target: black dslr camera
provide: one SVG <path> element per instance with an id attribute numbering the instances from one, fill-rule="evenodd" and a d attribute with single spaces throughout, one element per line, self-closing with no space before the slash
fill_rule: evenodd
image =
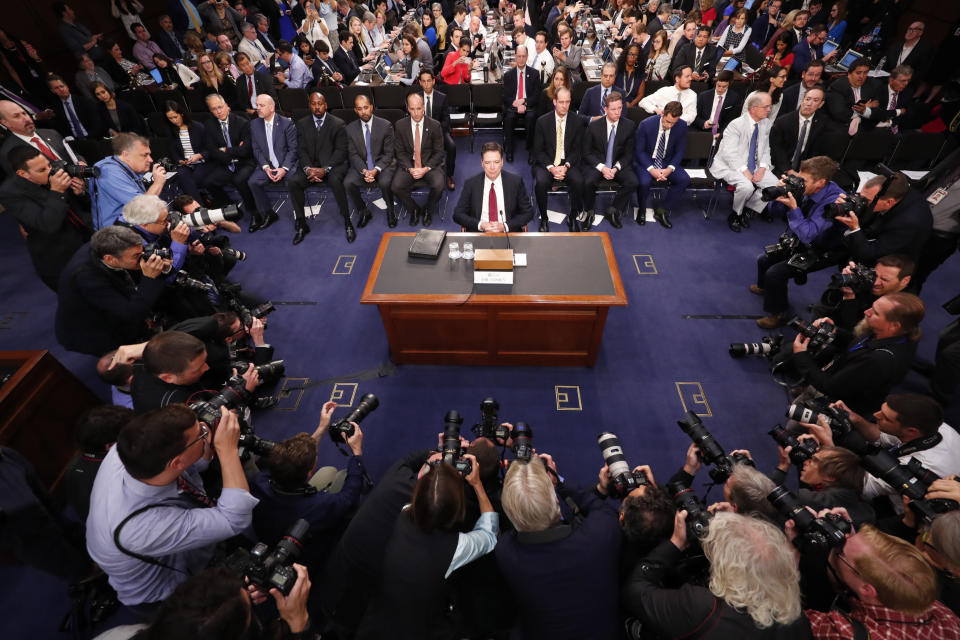
<path id="1" fill-rule="evenodd" d="M 827 514 L 823 517 L 818 517 L 809 511 L 806 505 L 800 503 L 796 496 L 783 486 L 778 486 L 767 496 L 767 500 L 786 518 L 793 520 L 799 534 L 794 540 L 794 545 L 804 553 L 816 551 L 826 551 L 832 548 L 840 548 L 845 544 L 846 534 L 852 532 L 851 523 L 837 514 Z"/>
<path id="2" fill-rule="evenodd" d="M 237 409 L 246 405 L 250 398 L 250 394 L 245 387 L 245 381 L 239 374 L 230 378 L 220 392 L 205 400 L 200 400 L 190 403 L 189 407 L 195 414 L 198 420 L 209 427 L 211 431 L 215 429 L 221 418 L 220 408 L 225 406 L 228 410 Z"/>
<path id="3" fill-rule="evenodd" d="M 958 509 L 960 505 L 956 501 L 948 499 L 927 499 L 925 495 L 932 483 L 940 478 L 937 474 L 924 467 L 915 457 L 903 464 L 886 450 L 880 447 L 874 447 L 865 455 L 861 454 L 861 464 L 866 471 L 886 482 L 900 494 L 910 499 L 909 506 L 916 515 L 929 524 L 939 514 Z"/>
<path id="4" fill-rule="evenodd" d="M 793 233 L 788 231 L 780 235 L 776 244 L 764 246 L 764 251 L 766 256 L 773 261 L 780 262 L 787 259 L 795 253 L 802 245 L 798 237 Z"/>
<path id="5" fill-rule="evenodd" d="M 141 260 L 146 261 L 154 255 L 158 256 L 162 259 L 173 260 L 173 254 L 172 249 L 159 246 L 156 242 L 152 242 L 144 245 Z"/>
<path id="6" fill-rule="evenodd" d="M 269 456 L 277 445 L 278 443 L 257 437 L 252 430 L 240 434 L 238 445 L 241 460 L 246 460 L 250 452 L 261 457 Z"/>
<path id="7" fill-rule="evenodd" d="M 799 318 L 794 318 L 788 322 L 788 326 L 795 330 L 798 333 L 809 339 L 807 349 L 814 355 L 819 353 L 831 345 L 836 340 L 837 334 L 837 329 L 832 323 L 826 322 L 822 322 L 818 327 Z"/>
<path id="8" fill-rule="evenodd" d="M 52 176 L 61 170 L 65 171 L 68 176 L 72 178 L 79 178 L 83 179 L 100 177 L 100 168 L 93 166 L 88 166 L 73 164 L 63 160 L 54 160 L 50 162 L 50 175 Z"/>
<path id="9" fill-rule="evenodd" d="M 710 478 L 717 484 L 722 484 L 727 480 L 733 471 L 734 465 L 739 463 L 754 466 L 753 460 L 740 452 L 731 456 L 726 455 L 723 448 L 705 427 L 699 417 L 692 411 L 688 410 L 685 420 L 678 421 L 678 425 L 691 439 L 697 446 L 699 450 L 699 458 L 704 464 L 714 466 L 709 471 Z"/>
<path id="10" fill-rule="evenodd" d="M 761 192 L 761 197 L 762 201 L 767 202 L 775 200 L 780 197 L 792 194 L 798 206 L 799 206 L 805 194 L 805 182 L 803 178 L 797 175 L 785 175 L 782 179 L 783 185 L 777 185 L 764 188 Z"/>
<path id="11" fill-rule="evenodd" d="M 351 422 L 361 423 L 369 413 L 376 409 L 379 405 L 379 400 L 374 394 L 368 393 L 361 398 L 357 406 L 352 412 L 329 427 L 329 432 L 332 440 L 337 443 L 343 443 L 350 437 L 354 435 L 355 429 Z"/>
<path id="12" fill-rule="evenodd" d="M 176 274 L 172 285 L 186 288 L 209 292 L 213 291 L 215 287 L 213 284 L 191 277 L 189 273 L 183 270 L 179 270 Z"/>
<path id="13" fill-rule="evenodd" d="M 841 288 L 848 287 L 852 289 L 855 295 L 871 293 L 876 277 L 876 270 L 861 264 L 856 264 L 851 270 L 850 274 L 841 273 L 832 275 L 830 283 L 821 297 L 821 304 L 835 308 L 842 300 Z"/>
<path id="14" fill-rule="evenodd" d="M 816 424 L 821 416 L 831 429 L 835 442 L 852 432 L 853 428 L 847 411 L 837 407 L 830 407 L 830 399 L 824 396 L 816 399 L 795 402 L 788 407 L 786 416 L 801 423 Z M 855 450 L 858 454 L 860 451 Z"/>
<path id="15" fill-rule="evenodd" d="M 834 220 L 840 216 L 847 216 L 851 213 L 856 214 L 857 218 L 862 220 L 866 214 L 871 201 L 858 194 L 847 194 L 846 196 L 846 200 L 839 203 L 830 203 L 825 206 L 823 216 L 828 219 Z"/>
<path id="16" fill-rule="evenodd" d="M 289 595 L 297 579 L 297 572 L 292 565 L 301 555 L 303 547 L 303 540 L 309 529 L 309 522 L 299 518 L 272 550 L 263 542 L 257 543 L 251 550 L 237 549 L 227 558 L 226 563 L 228 567 L 249 578 L 251 583 L 268 591 L 275 588 L 285 595 Z"/>
<path id="17" fill-rule="evenodd" d="M 261 383 L 276 381 L 283 377 L 285 373 L 285 364 L 284 360 L 277 360 L 254 367 L 255 370 Z M 249 366 L 250 362 L 237 358 L 231 357 L 230 366 L 240 372 L 245 372 Z M 238 355 L 236 350 L 232 344 L 228 346 L 231 356 Z"/>
<path id="18" fill-rule="evenodd" d="M 785 448 L 790 447 L 789 457 L 792 463 L 800 467 L 817 452 L 818 447 L 816 442 L 808 439 L 800 440 L 795 436 L 790 433 L 781 425 L 777 423 L 768 433 L 781 447 Z"/>
<path id="19" fill-rule="evenodd" d="M 511 434 L 513 441 L 512 450 L 516 459 L 520 461 L 524 461 L 528 462 L 533 454 L 532 437 L 533 437 L 532 430 L 528 424 L 519 420 L 513 427 Z"/>
<path id="20" fill-rule="evenodd" d="M 690 487 L 681 481 L 675 481 L 667 484 L 667 490 L 672 497 L 677 511 L 687 510 L 686 524 L 688 535 L 693 538 L 700 539 L 706 536 L 712 515 L 708 510 L 705 504 Z"/>
<path id="21" fill-rule="evenodd" d="M 456 410 L 449 410 L 444 417 L 444 429 L 442 443 L 442 461 L 452 466 L 463 476 L 469 475 L 472 470 L 472 462 L 468 459 L 462 458 L 463 452 L 460 439 L 460 429 L 463 419 Z"/>
<path id="22" fill-rule="evenodd" d="M 619 439 L 615 434 L 608 432 L 601 432 L 597 439 L 604 462 L 608 469 L 610 478 L 608 492 L 612 497 L 623 498 L 636 488 L 649 485 L 649 478 L 641 471 L 632 471 L 621 448 Z"/>
<path id="23" fill-rule="evenodd" d="M 496 444 L 503 444 L 510 435 L 507 427 L 501 425 L 498 415 L 499 409 L 499 404 L 494 398 L 488 397 L 482 401 L 480 408 L 481 412 L 481 419 L 480 423 L 474 424 L 471 430 L 475 435 L 492 440 Z"/>
<path id="24" fill-rule="evenodd" d="M 166 172 L 176 172 L 180 166 L 176 162 L 172 160 L 168 157 L 164 157 L 157 160 L 156 163 L 160 165 Z"/>

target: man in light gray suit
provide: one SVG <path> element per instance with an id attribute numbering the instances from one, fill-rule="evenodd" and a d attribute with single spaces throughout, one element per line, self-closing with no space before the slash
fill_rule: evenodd
<path id="1" fill-rule="evenodd" d="M 394 131 L 392 125 L 385 119 L 373 116 L 373 106 L 368 96 L 362 94 L 355 97 L 355 110 L 359 119 L 349 123 L 347 127 L 349 169 L 344 183 L 346 190 L 360 214 L 357 227 L 364 228 L 372 218 L 372 214 L 361 196 L 360 188 L 379 187 L 385 204 L 388 226 L 392 228 L 397 224 L 394 207 L 391 185 L 395 171 Z"/>
<path id="2" fill-rule="evenodd" d="M 755 94 L 747 100 L 747 113 L 732 121 L 727 127 L 710 169 L 712 175 L 735 187 L 732 212 L 728 215 L 728 226 L 732 231 L 739 232 L 741 228 L 749 225 L 749 211 L 759 212 L 762 208 L 761 189 L 778 184 L 778 177 L 773 175 L 769 144 L 771 122 L 767 117 L 771 108 L 770 95 L 764 92 Z"/>

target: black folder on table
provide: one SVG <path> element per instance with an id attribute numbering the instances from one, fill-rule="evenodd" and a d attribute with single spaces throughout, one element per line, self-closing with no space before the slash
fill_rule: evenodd
<path id="1" fill-rule="evenodd" d="M 434 259 L 438 258 L 446 234 L 445 230 L 421 229 L 415 237 L 408 251 L 409 257 Z"/>

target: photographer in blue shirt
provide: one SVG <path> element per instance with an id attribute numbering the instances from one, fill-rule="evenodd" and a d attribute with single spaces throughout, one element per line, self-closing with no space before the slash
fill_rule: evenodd
<path id="1" fill-rule="evenodd" d="M 113 155 L 102 160 L 94 165 L 100 169 L 100 178 L 94 179 L 91 191 L 93 199 L 93 223 L 96 230 L 112 224 L 120 217 L 123 207 L 136 196 L 145 194 L 159 196 L 166 182 L 166 171 L 158 164 L 153 164 L 148 139 L 132 133 L 120 133 L 112 139 Z M 152 168 L 153 181 L 147 189 L 142 176 Z"/>

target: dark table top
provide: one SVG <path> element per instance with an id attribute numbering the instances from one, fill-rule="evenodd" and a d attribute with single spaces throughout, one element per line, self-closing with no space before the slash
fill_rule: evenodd
<path id="1" fill-rule="evenodd" d="M 407 299 L 413 302 L 446 301 L 463 303 L 467 295 L 471 301 L 484 302 L 518 302 L 534 300 L 548 302 L 559 302 L 579 300 L 601 304 L 626 305 L 626 299 L 607 233 L 566 234 L 562 233 L 516 233 L 507 238 L 504 234 L 448 233 L 437 260 L 409 257 L 408 252 L 414 233 L 389 233 L 384 235 L 362 301 L 368 303 Z M 527 253 L 527 266 L 514 267 L 514 285 L 473 285 L 473 261 L 460 260 L 452 261 L 448 258 L 446 243 L 472 241 L 475 249 L 513 249 L 515 253 Z"/>

